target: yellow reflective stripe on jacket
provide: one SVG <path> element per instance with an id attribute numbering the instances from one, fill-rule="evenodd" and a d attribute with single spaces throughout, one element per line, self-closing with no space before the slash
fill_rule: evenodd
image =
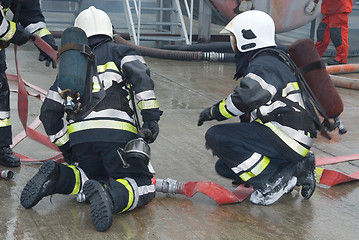
<path id="1" fill-rule="evenodd" d="M 129 123 L 111 120 L 91 120 L 87 121 L 77 122 L 71 124 L 68 126 L 68 130 L 69 134 L 73 133 L 74 132 L 92 129 L 112 129 L 123 130 L 132 132 L 136 134 L 138 133 L 137 128 L 133 125 Z"/>
<path id="2" fill-rule="evenodd" d="M 9 118 L 1 120 L 0 121 L 0 127 L 12 126 L 11 125 L 11 119 Z"/>
<path id="3" fill-rule="evenodd" d="M 159 108 L 159 106 L 157 100 L 144 100 L 146 101 L 141 101 L 136 105 L 138 106 L 140 110 L 147 109 Z"/>
<path id="4" fill-rule="evenodd" d="M 309 151 L 309 149 L 307 149 L 300 144 L 292 138 L 290 137 L 284 132 L 279 128 L 272 123 L 270 122 L 268 122 L 263 124 L 269 128 L 284 142 L 293 150 L 297 153 L 304 157 Z M 256 121 L 262 124 L 264 123 L 260 120 L 261 119 L 257 119 Z"/>
<path id="5" fill-rule="evenodd" d="M 234 116 L 228 112 L 225 106 L 226 106 L 226 103 L 224 98 L 223 100 L 219 105 L 219 110 L 222 116 L 226 117 L 227 118 L 231 118 Z"/>
<path id="6" fill-rule="evenodd" d="M 60 138 L 55 141 L 54 144 L 59 147 L 63 145 L 69 141 L 69 134 L 68 132 Z"/>
<path id="7" fill-rule="evenodd" d="M 98 73 L 105 72 L 107 70 L 113 70 L 119 72 L 119 70 L 115 63 L 113 62 L 107 62 L 106 64 L 102 65 L 98 65 L 97 68 Z"/>
<path id="8" fill-rule="evenodd" d="M 0 39 L 1 40 L 6 41 L 6 42 L 10 40 L 14 35 L 16 31 L 16 23 L 11 21 L 9 21 L 9 29 L 5 35 L 1 38 Z"/>
<path id="9" fill-rule="evenodd" d="M 293 91 L 299 90 L 299 86 L 297 82 L 292 82 L 288 83 L 286 87 L 282 90 L 282 97 L 286 97 L 288 94 L 289 93 Z"/>
<path id="10" fill-rule="evenodd" d="M 93 83 L 92 92 L 98 92 L 101 90 L 101 86 L 100 85 L 97 81 Z"/>
<path id="11" fill-rule="evenodd" d="M 80 171 L 75 167 L 77 166 L 71 165 L 64 165 L 68 167 L 69 167 L 74 171 L 75 177 L 75 183 L 73 191 L 69 194 L 72 195 L 79 193 L 81 184 L 80 173 Z"/>
<path id="12" fill-rule="evenodd" d="M 43 28 L 39 30 L 34 33 L 36 35 L 37 35 L 42 38 L 42 37 L 47 35 L 51 35 L 50 31 L 48 29 L 44 28 Z"/>
<path id="13" fill-rule="evenodd" d="M 240 174 L 239 176 L 243 181 L 247 181 L 252 178 L 257 176 L 267 167 L 270 162 L 270 159 L 268 157 L 264 156 L 263 157 L 263 158 L 251 171 Z"/>
<path id="14" fill-rule="evenodd" d="M 120 212 L 124 212 L 126 211 L 130 208 L 133 203 L 134 199 L 134 193 L 132 188 L 128 181 L 124 179 L 117 179 L 116 181 L 120 183 L 125 186 L 128 191 L 128 201 L 127 206 Z"/>

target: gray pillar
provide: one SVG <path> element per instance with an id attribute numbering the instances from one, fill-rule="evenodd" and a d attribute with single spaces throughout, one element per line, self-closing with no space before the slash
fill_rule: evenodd
<path id="1" fill-rule="evenodd" d="M 210 28 L 211 24 L 212 10 L 210 6 L 207 1 L 203 0 L 200 0 L 199 5 L 199 11 L 198 30 L 198 42 L 205 43 L 211 42 L 210 41 L 210 37 L 211 33 Z"/>

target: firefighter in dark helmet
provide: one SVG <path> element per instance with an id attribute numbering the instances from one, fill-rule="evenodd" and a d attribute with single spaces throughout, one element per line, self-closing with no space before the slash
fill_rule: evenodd
<path id="1" fill-rule="evenodd" d="M 254 190 L 250 198 L 251 203 L 262 205 L 269 205 L 275 202 L 284 194 L 289 192 L 297 185 L 302 186 L 300 195 L 309 200 L 315 189 L 315 162 L 313 153 L 309 151 L 316 133 L 316 127 L 307 108 L 302 90 L 290 68 L 279 58 L 270 52 L 276 47 L 275 38 L 275 25 L 271 17 L 265 13 L 254 9 L 237 15 L 223 30 L 230 33 L 231 44 L 236 56 L 236 70 L 235 79 L 241 78 L 240 83 L 231 94 L 211 107 L 206 108 L 201 112 L 198 123 L 200 127 L 204 121 L 214 120 L 222 121 L 239 115 L 242 122 L 216 125 L 208 129 L 205 136 L 207 148 L 212 150 L 214 155 L 219 158 L 215 166 L 217 173 L 238 183 L 245 183 L 253 186 Z"/>
<path id="2" fill-rule="evenodd" d="M 45 19 L 41 12 L 40 5 L 38 0 L 4 0 L 0 2 L 0 63 L 0 142 L 0 165 L 11 167 L 18 167 L 21 163 L 19 158 L 14 155 L 10 146 L 12 143 L 12 136 L 10 112 L 10 92 L 8 82 L 5 71 L 7 67 L 6 64 L 5 49 L 10 43 L 18 45 L 23 45 L 32 38 L 34 33 L 39 36 L 57 50 L 57 47 L 53 37 L 46 27 Z M 46 65 L 49 66 L 50 62 L 56 63 L 40 49 L 39 61 L 46 61 Z M 12 21 L 7 20 L 5 15 L 8 10 L 11 10 L 13 17 Z M 54 68 L 57 65 L 53 65 Z"/>
<path id="3" fill-rule="evenodd" d="M 159 132 L 158 122 L 162 113 L 158 105 L 154 91 L 154 83 L 150 76 L 150 71 L 143 58 L 137 51 L 126 45 L 121 45 L 113 42 L 113 28 L 109 16 L 103 11 L 92 6 L 79 13 L 75 21 L 75 27 L 82 29 L 87 35 L 88 43 L 95 56 L 100 84 L 105 92 L 105 96 L 88 114 L 69 119 L 69 124 L 65 125 L 62 119 L 64 115 L 64 100 L 61 95 L 63 89 L 59 89 L 58 79 L 50 89 L 41 109 L 40 117 L 50 140 L 58 146 L 69 164 L 60 164 L 54 161 L 47 161 L 40 168 L 38 172 L 27 184 L 24 188 L 21 195 L 21 204 L 26 208 L 33 208 L 43 197 L 53 194 L 78 194 L 83 192 L 86 199 L 90 201 L 92 222 L 98 231 L 105 231 L 111 226 L 113 213 L 130 211 L 151 202 L 155 195 L 155 188 L 151 180 L 153 176 L 149 170 L 147 152 L 134 150 L 132 155 L 127 153 L 123 157 L 127 164 L 122 159 L 119 149 L 129 150 L 130 154 L 133 141 L 138 140 L 135 145 L 141 143 L 134 119 L 134 107 L 131 103 L 130 91 L 132 91 L 143 120 L 142 129 L 150 129 L 147 140 L 149 144 L 155 140 Z M 91 91 L 93 95 L 100 89 L 99 82 L 93 80 Z M 75 159 L 78 164 L 71 164 Z"/>

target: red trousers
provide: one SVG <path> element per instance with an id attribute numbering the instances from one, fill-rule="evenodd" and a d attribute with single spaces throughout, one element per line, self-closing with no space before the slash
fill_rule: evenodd
<path id="1" fill-rule="evenodd" d="M 341 63 L 347 63 L 348 53 L 349 48 L 348 41 L 348 23 L 349 13 L 337 13 L 333 14 L 325 14 L 324 17 L 318 27 L 317 32 L 317 41 L 315 45 L 320 57 L 324 54 L 331 40 L 334 45 L 336 49 L 336 53 L 335 60 Z"/>

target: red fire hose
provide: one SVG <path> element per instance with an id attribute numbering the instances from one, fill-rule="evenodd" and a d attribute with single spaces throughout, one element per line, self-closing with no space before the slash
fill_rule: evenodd
<path id="1" fill-rule="evenodd" d="M 38 97 L 43 101 L 45 97 L 46 91 L 24 81 L 20 75 L 17 57 L 17 47 L 18 46 L 14 45 L 16 73 L 17 71 L 17 75 L 6 74 L 9 80 L 17 81 L 18 85 L 18 111 L 19 117 L 24 129 L 25 130 L 21 132 L 13 138 L 13 143 L 11 147 L 15 146 L 27 136 L 32 139 L 43 144 L 48 147 L 58 151 L 60 150 L 51 142 L 47 136 L 35 130 L 41 123 L 38 116 L 30 125 L 27 124 L 28 110 L 28 95 Z M 57 61 L 57 52 L 43 40 L 39 37 L 35 36 L 34 44 L 42 50 L 46 52 L 51 58 Z M 21 161 L 30 162 L 36 162 L 50 160 L 48 159 L 53 159 L 59 162 L 63 162 L 64 161 L 61 153 L 51 158 L 43 160 L 39 160 L 19 154 L 15 152 L 15 154 L 19 157 Z M 26 89 L 25 85 L 39 92 L 39 94 L 32 93 Z"/>
<path id="2" fill-rule="evenodd" d="M 213 182 L 207 181 L 198 181 L 182 183 L 172 179 L 152 179 L 152 181 L 156 187 L 156 191 L 159 192 L 173 194 L 182 194 L 189 198 L 199 192 L 203 193 L 213 199 L 219 204 L 223 204 L 238 203 L 244 201 L 253 191 L 253 187 L 246 187 L 243 185 L 239 186 L 232 192 L 218 184 Z"/>
<path id="3" fill-rule="evenodd" d="M 330 186 L 332 186 L 343 183 L 352 181 L 359 180 L 359 171 L 356 172 L 349 175 L 344 174 L 340 172 L 317 167 L 316 169 L 317 177 L 317 182 L 323 184 Z M 328 165 L 332 164 L 345 162 L 353 160 L 358 160 L 359 158 L 359 154 L 353 154 L 355 155 L 341 156 L 339 157 L 321 158 L 316 159 L 316 166 Z"/>
<path id="4" fill-rule="evenodd" d="M 199 192 L 204 194 L 215 200 L 220 205 L 224 204 L 237 203 L 243 202 L 253 191 L 253 187 L 247 187 L 243 184 L 239 186 L 232 192 L 216 183 L 207 181 L 181 182 L 171 179 L 151 179 L 157 190 L 155 191 L 170 194 L 182 194 L 189 198 Z M 317 179 L 317 183 L 324 184 L 330 186 L 332 186 L 351 181 L 359 180 L 359 171 L 349 175 L 344 174 L 340 172 L 316 167 Z M 316 166 L 326 165 L 344 162 L 359 159 L 359 154 L 345 156 L 324 158 L 316 158 Z"/>

